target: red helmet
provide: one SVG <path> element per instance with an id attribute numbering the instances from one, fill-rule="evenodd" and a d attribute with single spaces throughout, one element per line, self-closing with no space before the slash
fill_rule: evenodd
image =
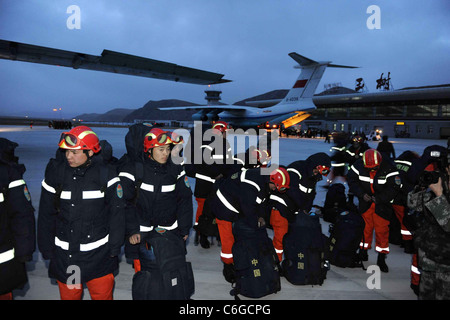
<path id="1" fill-rule="evenodd" d="M 91 150 L 95 153 L 98 153 L 101 149 L 98 137 L 89 127 L 85 126 L 77 126 L 68 132 L 64 132 L 61 134 L 60 141 L 58 145 L 61 149 L 80 150 Z"/>
<path id="2" fill-rule="evenodd" d="M 171 134 L 169 131 L 165 131 L 159 128 L 152 128 L 149 133 L 147 133 L 144 139 L 144 152 L 148 152 L 149 149 L 169 144 L 173 143 L 172 139 L 171 138 Z"/>
<path id="3" fill-rule="evenodd" d="M 262 158 L 261 151 L 256 148 L 254 148 L 251 152 L 250 154 L 252 159 L 256 159 L 256 160 L 259 164 L 261 161 L 261 156 Z"/>
<path id="4" fill-rule="evenodd" d="M 228 123 L 223 121 L 218 121 L 213 124 L 212 129 L 215 129 L 223 133 L 230 128 Z"/>
<path id="5" fill-rule="evenodd" d="M 323 165 L 319 165 L 315 168 L 320 172 L 318 173 L 324 176 L 327 176 L 330 172 L 330 167 Z"/>
<path id="6" fill-rule="evenodd" d="M 279 192 L 284 192 L 288 187 L 289 189 L 290 179 L 289 174 L 287 170 L 285 168 L 279 167 L 279 168 L 272 171 L 270 175 L 270 182 L 274 183 L 276 187 Z"/>
<path id="7" fill-rule="evenodd" d="M 269 150 L 261 150 L 261 158 L 260 163 L 261 161 L 262 166 L 266 166 L 270 165 L 271 157 L 271 155 Z"/>
<path id="8" fill-rule="evenodd" d="M 183 143 L 183 136 L 180 135 L 174 132 L 171 132 L 171 136 L 170 137 L 174 145 L 181 144 Z"/>
<path id="9" fill-rule="evenodd" d="M 381 153 L 374 149 L 370 149 L 366 151 L 365 151 L 363 155 L 363 157 L 364 167 L 369 168 L 369 169 L 378 167 L 381 163 L 382 162 L 382 158 Z"/>
<path id="10" fill-rule="evenodd" d="M 363 138 L 357 135 L 352 138 L 352 142 L 362 143 L 363 142 Z"/>

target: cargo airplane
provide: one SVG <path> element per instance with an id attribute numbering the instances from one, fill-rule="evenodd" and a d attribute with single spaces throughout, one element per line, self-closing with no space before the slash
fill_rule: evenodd
<path id="1" fill-rule="evenodd" d="M 192 116 L 193 120 L 206 121 L 216 121 L 220 120 L 228 122 L 235 128 L 279 128 L 281 125 L 286 128 L 302 121 L 310 116 L 309 111 L 317 109 L 312 100 L 315 91 L 324 73 L 326 67 L 351 68 L 358 68 L 356 67 L 332 64 L 331 61 L 320 62 L 312 60 L 294 52 L 288 55 L 299 64 L 293 67 L 301 69 L 300 75 L 283 100 L 270 107 L 262 108 L 249 106 L 229 105 L 204 105 L 180 107 L 158 108 L 161 110 L 177 110 L 181 109 L 200 110 Z M 250 103 L 254 105 L 261 103 L 263 104 L 271 101 L 265 101 L 253 102 Z"/>

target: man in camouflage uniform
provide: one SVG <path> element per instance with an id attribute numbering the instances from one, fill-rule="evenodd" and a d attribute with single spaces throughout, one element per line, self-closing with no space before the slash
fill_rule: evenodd
<path id="1" fill-rule="evenodd" d="M 418 250 L 418 258 L 421 275 L 419 289 L 419 299 L 446 300 L 450 300 L 450 222 L 449 179 L 450 167 L 447 162 L 445 165 L 446 175 L 441 175 L 437 183 L 430 184 L 428 189 L 417 191 L 417 189 L 412 191 L 408 194 L 408 206 L 412 211 L 416 217 L 416 228 L 414 232 L 414 240 Z"/>

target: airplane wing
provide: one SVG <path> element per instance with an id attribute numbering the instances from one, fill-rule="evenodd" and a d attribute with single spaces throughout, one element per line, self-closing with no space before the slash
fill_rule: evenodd
<path id="1" fill-rule="evenodd" d="M 224 75 L 207 71 L 181 66 L 175 64 L 127 54 L 107 50 L 103 50 L 102 54 L 98 56 L 75 52 L 3 40 L 0 39 L 0 59 L 37 63 L 68 67 L 75 69 L 83 69 L 115 73 L 136 76 L 161 79 L 187 83 L 204 85 L 230 82 L 230 80 L 222 79 Z"/>

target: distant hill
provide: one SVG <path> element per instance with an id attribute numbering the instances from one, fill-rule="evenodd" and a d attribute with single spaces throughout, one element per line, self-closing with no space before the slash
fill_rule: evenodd
<path id="1" fill-rule="evenodd" d="M 119 122 L 123 122 L 123 119 L 129 114 L 136 110 L 136 109 L 115 108 L 103 114 L 93 113 L 89 113 L 83 114 L 76 116 L 76 119 L 81 119 L 84 121 L 98 121 Z"/>
<path id="2" fill-rule="evenodd" d="M 132 122 L 136 119 L 145 120 L 192 120 L 191 116 L 198 111 L 192 110 L 185 110 L 181 107 L 186 106 L 193 106 L 197 104 L 181 100 L 173 99 L 168 100 L 152 101 L 147 102 L 143 107 L 136 110 L 125 116 L 123 120 L 125 122 Z M 180 110 L 168 111 L 164 111 L 157 109 L 161 107 L 180 107 Z"/>

